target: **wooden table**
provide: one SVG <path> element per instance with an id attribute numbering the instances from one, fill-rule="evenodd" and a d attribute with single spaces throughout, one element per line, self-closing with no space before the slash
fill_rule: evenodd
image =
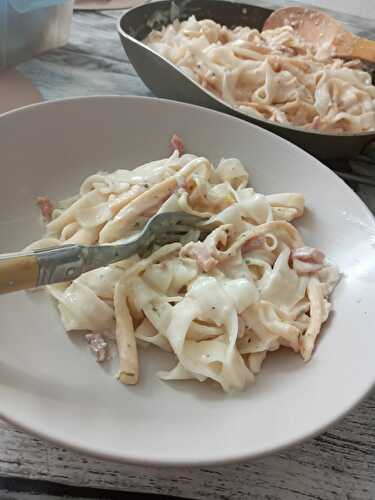
<path id="1" fill-rule="evenodd" d="M 171 469 L 143 467 L 105 462 L 58 447 L 31 436 L 4 422 L 0 422 L 0 476 L 12 476 L 46 480 L 75 485 L 118 490 L 152 492 L 199 499 L 242 499 L 246 498 L 270 500 L 327 499 L 368 500 L 375 498 L 375 393 L 341 422 L 322 435 L 286 451 L 248 463 L 218 467 Z M 136 75 L 121 47 L 115 29 L 115 22 L 119 12 L 99 12 L 95 13 L 75 13 L 71 41 L 65 48 L 49 53 L 22 65 L 20 69 L 29 76 L 41 91 L 45 99 L 51 99 L 82 95 L 109 94 L 126 94 L 149 95 L 148 91 Z M 356 18 L 349 18 L 356 31 L 368 34 L 372 22 Z M 375 208 L 375 197 L 369 189 L 363 194 Z"/>

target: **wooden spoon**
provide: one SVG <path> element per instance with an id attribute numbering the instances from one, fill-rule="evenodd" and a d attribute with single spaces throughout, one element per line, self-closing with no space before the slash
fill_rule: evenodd
<path id="1" fill-rule="evenodd" d="M 366 39 L 355 35 L 347 31 L 343 25 L 327 14 L 321 11 L 302 7 L 286 7 L 275 11 L 267 18 L 262 30 L 278 28 L 284 26 L 292 26 L 297 32 L 301 38 L 314 45 L 319 50 L 324 50 L 330 56 L 342 58 L 359 59 L 370 62 L 375 63 L 375 41 Z"/>

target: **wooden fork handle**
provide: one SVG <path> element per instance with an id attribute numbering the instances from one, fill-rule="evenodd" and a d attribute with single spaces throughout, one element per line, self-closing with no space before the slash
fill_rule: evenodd
<path id="1" fill-rule="evenodd" d="M 39 271 L 39 265 L 36 256 L 32 255 L 21 255 L 13 257 L 5 258 L 0 259 L 0 294 L 9 293 L 15 291 L 33 288 L 37 286 Z"/>

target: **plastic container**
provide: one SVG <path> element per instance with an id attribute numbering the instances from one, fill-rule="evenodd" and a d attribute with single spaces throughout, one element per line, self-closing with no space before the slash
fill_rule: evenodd
<path id="1" fill-rule="evenodd" d="M 73 6 L 73 0 L 0 0 L 0 69 L 15 65 L 45 51 L 65 44 L 69 38 Z"/>

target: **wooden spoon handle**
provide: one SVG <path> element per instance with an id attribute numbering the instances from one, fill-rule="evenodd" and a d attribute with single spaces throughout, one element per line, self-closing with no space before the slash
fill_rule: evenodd
<path id="1" fill-rule="evenodd" d="M 351 55 L 353 58 L 357 58 L 374 63 L 375 63 L 375 41 L 360 37 L 356 37 L 353 46 Z"/>
<path id="2" fill-rule="evenodd" d="M 36 287 L 39 273 L 39 265 L 36 256 L 32 255 L 18 255 L 20 256 L 9 257 L 0 259 L 0 294 L 8 293 L 13 291 L 29 289 Z"/>

